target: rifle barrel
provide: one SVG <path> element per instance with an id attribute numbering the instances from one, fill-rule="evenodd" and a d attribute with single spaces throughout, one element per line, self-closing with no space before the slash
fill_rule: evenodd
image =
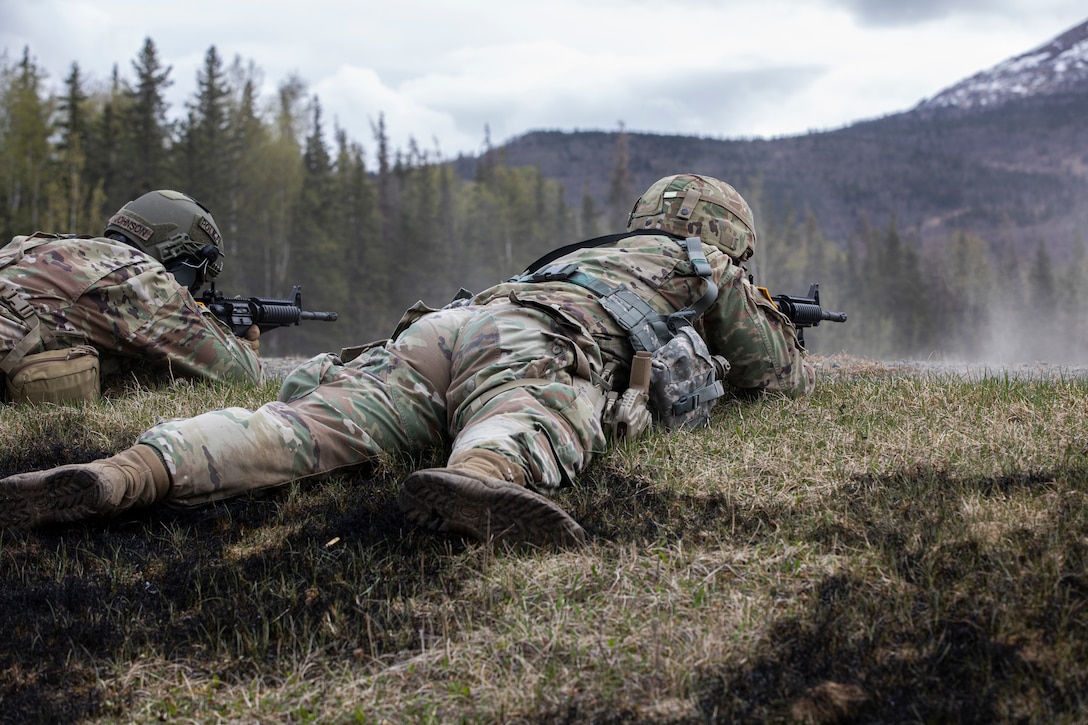
<path id="1" fill-rule="evenodd" d="M 331 311 L 301 311 L 300 315 L 300 319 L 320 321 L 336 321 L 338 318 L 338 313 Z"/>

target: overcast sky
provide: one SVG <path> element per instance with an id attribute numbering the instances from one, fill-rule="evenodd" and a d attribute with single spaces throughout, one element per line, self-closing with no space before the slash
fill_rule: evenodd
<path id="1" fill-rule="evenodd" d="M 237 56 L 261 68 L 267 98 L 294 73 L 320 101 L 327 130 L 338 124 L 371 153 L 372 123 L 383 113 L 394 146 L 404 148 L 409 137 L 446 158 L 480 151 L 487 126 L 494 146 L 530 130 L 617 130 L 621 121 L 628 130 L 729 138 L 801 134 L 905 110 L 962 79 L 1037 46 L 1088 18 L 1085 0 L 817 0 L 421 0 L 298 0 L 157 2 L 153 0 L 0 0 L 0 49 L 13 64 L 27 47 L 58 88 L 75 61 L 89 80 L 104 83 L 116 63 L 123 78 L 134 79 L 132 64 L 147 36 L 154 41 L 174 83 L 167 93 L 173 115 L 181 113 L 195 90 L 197 71 L 212 44 L 227 63 Z"/>

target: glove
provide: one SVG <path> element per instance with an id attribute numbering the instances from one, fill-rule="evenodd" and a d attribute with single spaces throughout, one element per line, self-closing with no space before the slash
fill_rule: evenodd
<path id="1" fill-rule="evenodd" d="M 246 331 L 245 335 L 239 339 L 248 347 L 249 347 L 255 356 L 259 356 L 260 340 L 260 329 L 257 324 L 252 324 Z"/>

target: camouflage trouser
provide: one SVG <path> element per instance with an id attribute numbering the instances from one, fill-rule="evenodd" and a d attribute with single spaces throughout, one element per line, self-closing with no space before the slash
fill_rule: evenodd
<path id="1" fill-rule="evenodd" d="M 388 344 L 372 348 L 344 365 L 336 355 L 323 354 L 305 363 L 286 377 L 277 400 L 254 411 L 230 408 L 157 425 L 137 440 L 160 451 L 173 479 L 168 501 L 193 505 L 366 462 L 381 453 L 420 452 L 439 446 L 451 446 L 451 464 L 476 448 L 499 453 L 525 473 L 526 480 L 545 492 L 570 482 L 606 444 L 599 420 L 604 394 L 589 382 L 590 372 L 601 373 L 600 351 L 589 335 L 548 313 L 504 301 L 478 306 L 444 309 L 420 318 Z"/>

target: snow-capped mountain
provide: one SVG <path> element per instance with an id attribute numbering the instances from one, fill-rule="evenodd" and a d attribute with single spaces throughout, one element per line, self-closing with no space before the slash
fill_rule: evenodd
<path id="1" fill-rule="evenodd" d="M 1017 98 L 1082 90 L 1088 90 L 1088 20 L 1038 48 L 1002 62 L 990 69 L 974 75 L 961 82 L 918 104 L 915 111 L 962 110 L 991 108 Z"/>

